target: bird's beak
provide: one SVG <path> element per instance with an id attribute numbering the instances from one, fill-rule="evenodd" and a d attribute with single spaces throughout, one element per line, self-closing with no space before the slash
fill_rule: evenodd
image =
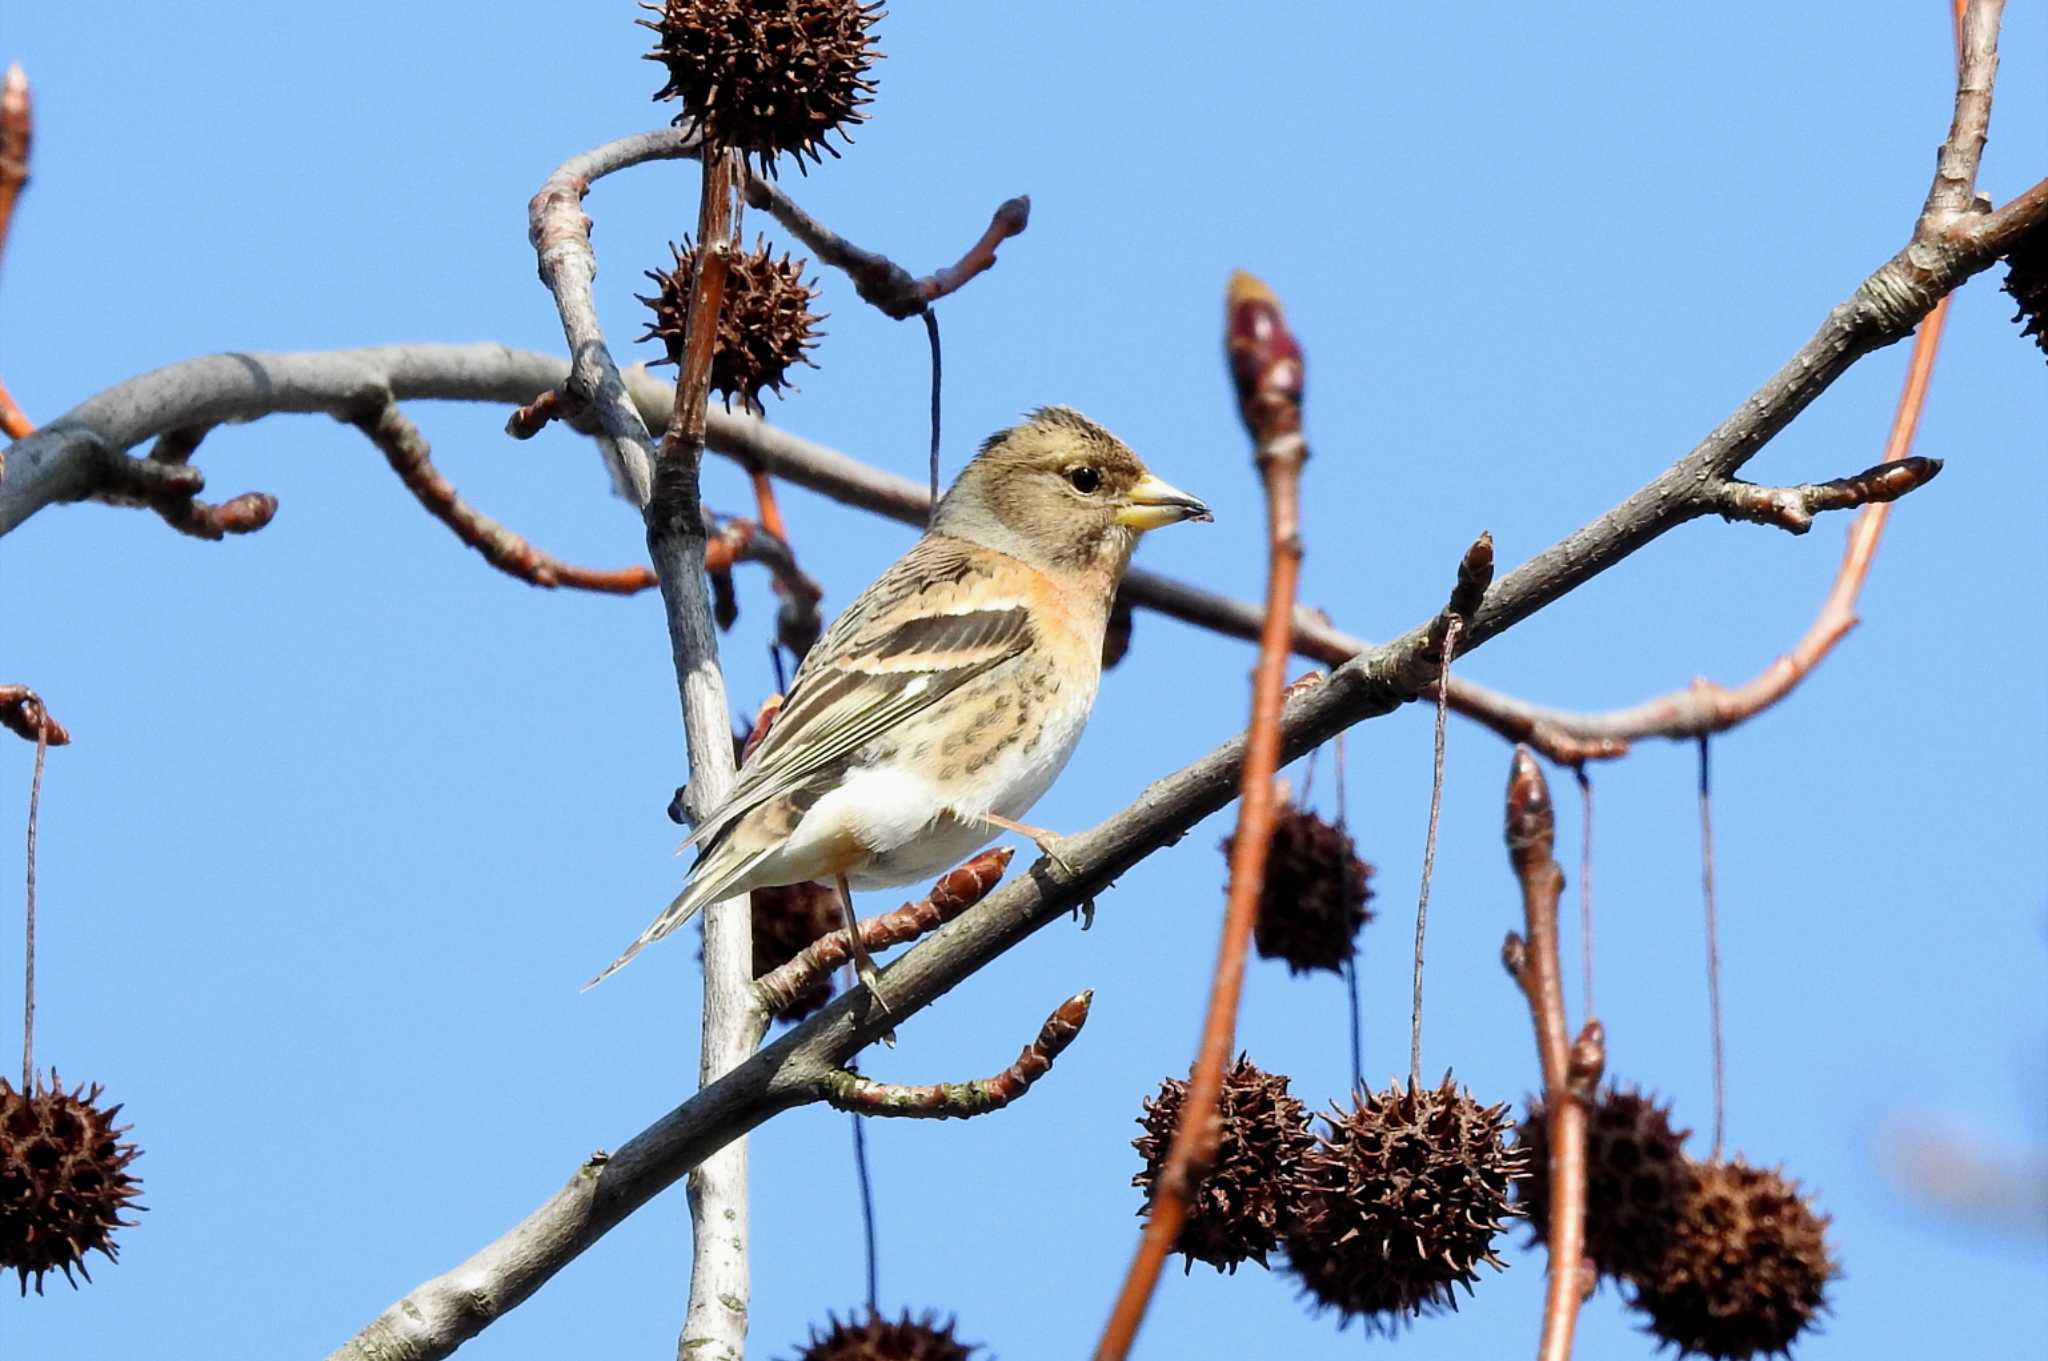
<path id="1" fill-rule="evenodd" d="M 1212 521 L 1213 517 L 1206 504 L 1148 473 L 1126 496 L 1115 517 L 1118 524 L 1141 531 L 1147 531 L 1186 520 Z"/>

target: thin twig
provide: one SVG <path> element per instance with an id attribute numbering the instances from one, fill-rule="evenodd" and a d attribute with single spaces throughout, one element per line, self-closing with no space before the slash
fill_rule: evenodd
<path id="1" fill-rule="evenodd" d="M 491 566 L 519 580 L 544 588 L 566 587 L 608 594 L 632 595 L 658 584 L 653 570 L 642 565 L 610 570 L 586 568 L 562 561 L 467 503 L 432 461 L 431 448 L 419 428 L 392 403 L 374 409 L 352 414 L 347 420 L 378 448 L 400 481 L 433 517 L 449 528 L 461 542 L 476 550 Z"/>
<path id="2" fill-rule="evenodd" d="M 1268 508 L 1269 570 L 1265 624 L 1254 674 L 1250 727 L 1240 790 L 1239 824 L 1232 843 L 1224 924 L 1201 1041 L 1137 1251 L 1095 1353 L 1096 1361 L 1119 1361 L 1128 1354 L 1157 1284 L 1158 1276 L 1184 1221 L 1190 1196 L 1212 1158 L 1217 1132 L 1212 1121 L 1234 1036 L 1246 958 L 1276 817 L 1275 773 L 1281 763 L 1280 718 L 1301 553 L 1298 485 L 1307 450 L 1302 434 L 1303 359 L 1275 295 L 1263 283 L 1240 270 L 1230 281 L 1226 302 L 1225 346 L 1243 421 L 1253 441 Z"/>
<path id="3" fill-rule="evenodd" d="M 878 1242 L 871 1170 L 866 1148 L 865 1120 L 856 1112 L 850 1117 L 854 1158 L 864 1234 L 866 1273 L 866 1303 L 871 1317 L 878 1311 Z"/>
<path id="4" fill-rule="evenodd" d="M 11 63 L 0 81 L 0 258 L 3 258 L 17 201 L 29 178 L 29 160 L 33 137 L 33 111 L 31 90 L 23 68 L 17 63 Z"/>
<path id="5" fill-rule="evenodd" d="M 1362 1066 L 1362 1022 L 1360 990 L 1357 973 L 1356 946 L 1344 960 L 1344 976 L 1349 1004 L 1351 1072 L 1353 1093 L 1362 1093 L 1364 1089 Z"/>
<path id="6" fill-rule="evenodd" d="M 775 181 L 749 174 L 746 190 L 748 206 L 769 211 L 778 222 L 824 263 L 845 273 L 862 299 L 896 321 L 924 313 L 932 303 L 958 289 L 996 263 L 996 250 L 1004 240 L 1021 233 L 1029 223 L 1029 196 L 1019 196 L 1001 203 L 980 238 L 955 264 L 918 279 L 884 255 L 857 246 L 811 217 L 795 204 Z"/>
<path id="7" fill-rule="evenodd" d="M 1515 976 L 1529 1006 L 1543 1078 L 1549 1152 L 1549 1219 L 1544 1237 L 1550 1257 L 1538 1361 L 1569 1361 L 1578 1309 L 1586 1293 L 1582 1270 L 1585 1240 L 1587 1111 L 1604 1065 L 1604 1034 L 1590 1016 L 1576 1046 L 1569 1041 L 1560 962 L 1558 907 L 1564 878 L 1554 858 L 1555 813 L 1546 779 L 1530 749 L 1518 745 L 1512 759 L 1507 787 L 1505 829 L 1510 862 L 1522 890 L 1526 937 L 1510 936 L 1505 955 L 1514 962 Z"/>
<path id="8" fill-rule="evenodd" d="M 26 842 L 26 877 L 24 1026 L 21 1091 L 26 1095 L 33 1094 L 33 1034 L 35 1013 L 36 887 L 37 840 L 40 791 L 48 745 L 48 715 L 38 707 L 37 737 L 27 821 Z"/>
<path id="9" fill-rule="evenodd" d="M 1581 792 L 1582 812 L 1580 871 L 1580 919 L 1582 966 L 1583 1014 L 1589 1019 L 1596 1016 L 1594 984 L 1595 953 L 1593 927 L 1593 898 L 1592 885 L 1594 797 L 1593 785 L 1585 764 L 1574 766 L 1574 773 Z"/>
<path id="10" fill-rule="evenodd" d="M 1707 988 L 1709 1005 L 1714 1122 L 1710 1161 L 1720 1160 L 1725 1129 L 1725 1063 L 1717 913 L 1715 887 L 1709 768 L 1709 735 L 1698 737 L 1698 781 L 1697 792 L 1701 839 L 1701 872 L 1703 893 Z"/>
<path id="11" fill-rule="evenodd" d="M 1092 1001 L 1092 990 L 1084 990 L 1065 1001 L 1051 1014 L 1032 1043 L 1026 1046 L 1013 1064 L 993 1077 L 960 1083 L 910 1085 L 873 1081 L 845 1068 L 834 1069 L 819 1080 L 818 1095 L 829 1104 L 860 1116 L 932 1119 L 971 1118 L 1005 1108 L 1024 1095 L 1078 1035 L 1086 1021 Z"/>
<path id="12" fill-rule="evenodd" d="M 891 912 L 863 919 L 858 925 L 864 948 L 873 954 L 931 933 L 987 896 L 1000 882 L 1014 854 L 1014 847 L 991 847 L 941 876 L 924 899 L 905 903 Z M 778 1014 L 819 981 L 828 978 L 853 958 L 846 932 L 834 930 L 819 938 L 786 963 L 755 980 L 756 1005 L 767 1014 Z"/>
<path id="13" fill-rule="evenodd" d="M 0 381 L 0 433 L 4 433 L 9 439 L 21 439 L 34 432 L 35 425 L 21 409 L 4 383 Z M 4 471 L 4 459 L 0 459 L 0 471 Z"/>
<path id="14" fill-rule="evenodd" d="M 1410 1078 L 1411 1092 L 1420 1086 L 1425 945 L 1427 909 L 1438 836 L 1444 777 L 1447 716 L 1447 686 L 1438 682 L 1433 741 L 1432 787 L 1415 923 L 1412 980 Z M 1450 616 L 1444 635 L 1443 666 L 1446 674 L 1463 621 L 1457 616 Z"/>
<path id="15" fill-rule="evenodd" d="M 940 481 L 942 364 L 939 326 L 935 311 L 928 308 L 923 313 L 931 360 L 929 468 L 929 494 L 931 499 L 932 515 L 936 516 Z"/>

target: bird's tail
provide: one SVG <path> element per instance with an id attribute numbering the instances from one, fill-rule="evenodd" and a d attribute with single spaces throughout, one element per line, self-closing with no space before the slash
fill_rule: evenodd
<path id="1" fill-rule="evenodd" d="M 776 849 L 774 845 L 752 852 L 736 852 L 729 842 L 712 848 L 693 868 L 690 878 L 681 891 L 620 955 L 601 972 L 583 985 L 585 991 L 597 985 L 627 964 L 648 945 L 666 936 L 685 923 L 707 904 L 727 896 L 764 859 Z"/>

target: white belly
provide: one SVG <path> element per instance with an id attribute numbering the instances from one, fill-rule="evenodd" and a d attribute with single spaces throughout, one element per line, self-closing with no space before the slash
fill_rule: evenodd
<path id="1" fill-rule="evenodd" d="M 853 771 L 841 786 L 823 798 L 807 813 L 799 837 L 813 824 L 851 827 L 860 842 L 874 851 L 866 863 L 849 872 L 849 882 L 857 889 L 890 887 L 930 879 L 963 861 L 1001 832 L 973 815 L 987 811 L 1020 821 L 1062 772 L 1078 743 L 1092 705 L 1092 686 L 1088 693 L 1075 693 L 1045 713 L 1042 732 L 1035 743 L 1020 743 L 996 753 L 980 770 L 953 779 L 942 789 L 930 767 L 905 759 Z"/>

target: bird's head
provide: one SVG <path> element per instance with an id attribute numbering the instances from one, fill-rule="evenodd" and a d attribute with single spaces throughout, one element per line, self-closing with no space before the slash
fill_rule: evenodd
<path id="1" fill-rule="evenodd" d="M 1112 584 L 1128 562 L 1140 533 L 1182 521 L 1213 519 L 1205 504 L 1153 475 L 1129 446 L 1072 408 L 1051 405 L 1033 412 L 1024 423 L 989 436 L 939 503 L 932 530 L 992 548 L 1046 570 L 1107 574 Z"/>

